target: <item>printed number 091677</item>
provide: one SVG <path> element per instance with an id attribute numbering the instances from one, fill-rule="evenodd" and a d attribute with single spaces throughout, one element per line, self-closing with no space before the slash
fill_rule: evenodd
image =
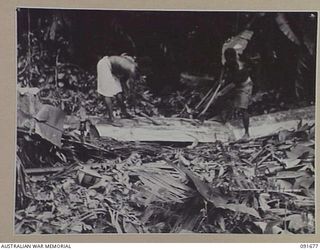
<path id="1" fill-rule="evenodd" d="M 311 249 L 318 248 L 318 244 L 316 243 L 312 243 L 308 244 L 300 244 L 300 248 L 305 249 Z"/>

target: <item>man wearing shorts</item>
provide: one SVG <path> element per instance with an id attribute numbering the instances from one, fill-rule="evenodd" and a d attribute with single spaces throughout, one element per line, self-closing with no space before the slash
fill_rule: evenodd
<path id="1" fill-rule="evenodd" d="M 253 83 L 250 77 L 249 73 L 249 69 L 247 65 L 239 59 L 236 50 L 232 48 L 227 48 L 224 53 L 225 61 L 223 68 L 222 80 L 224 85 L 234 83 L 235 87 L 229 95 L 231 103 L 231 107 L 233 111 L 238 110 L 242 117 L 243 124 L 245 132 L 243 139 L 249 139 L 249 117 L 248 108 L 252 93 Z M 223 119 L 227 120 L 231 112 L 225 113 Z"/>
<path id="2" fill-rule="evenodd" d="M 112 98 L 115 97 L 119 100 L 122 116 L 128 116 L 125 105 L 123 97 L 123 93 L 127 95 L 136 76 L 136 71 L 137 65 L 132 57 L 124 55 L 119 56 L 105 56 L 101 59 L 99 61 L 97 65 L 97 89 L 98 93 L 104 96 L 105 102 L 107 107 L 107 111 L 110 121 L 114 123 L 113 109 L 112 102 Z"/>

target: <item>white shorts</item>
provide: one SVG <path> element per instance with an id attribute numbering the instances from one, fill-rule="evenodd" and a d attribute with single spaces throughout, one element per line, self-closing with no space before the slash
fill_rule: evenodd
<path id="1" fill-rule="evenodd" d="M 107 55 L 98 62 L 97 67 L 97 92 L 102 95 L 108 97 L 112 97 L 121 92 L 122 92 L 122 87 L 119 79 L 114 76 L 111 71 L 111 64 Z"/>

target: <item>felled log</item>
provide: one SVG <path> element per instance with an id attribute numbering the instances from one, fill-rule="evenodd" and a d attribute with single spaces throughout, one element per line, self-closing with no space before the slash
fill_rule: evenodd
<path id="1" fill-rule="evenodd" d="M 196 140 L 199 142 L 214 142 L 218 140 L 224 142 L 236 140 L 241 138 L 243 134 L 242 122 L 239 120 L 233 121 L 228 125 L 213 121 L 194 122 L 198 120 L 174 118 L 152 117 L 152 121 L 141 116 L 131 120 L 125 119 L 118 120 L 124 127 L 115 127 L 101 118 L 95 117 L 90 117 L 90 119 L 96 127 L 101 137 L 108 137 L 120 141 L 155 141 L 178 142 L 193 142 Z M 315 107 L 311 106 L 304 108 L 251 117 L 250 120 L 250 133 L 252 138 L 256 138 L 266 136 L 277 133 L 284 129 L 290 130 L 297 128 L 298 123 L 302 120 L 306 122 L 314 122 L 315 112 Z M 67 119 L 70 123 L 74 123 L 74 119 Z M 154 125 L 155 122 L 161 125 Z M 69 125 L 67 121 L 67 127 Z"/>
<path id="2" fill-rule="evenodd" d="M 162 124 L 155 120 L 151 117 L 142 112 L 137 113 L 143 117 L 147 118 L 149 120 L 155 125 L 162 125 Z"/>
<path id="3" fill-rule="evenodd" d="M 110 124 L 102 122 L 97 122 L 96 127 L 101 137 L 109 137 L 121 141 L 155 141 L 178 142 L 192 142 L 196 140 L 200 142 L 213 142 L 217 140 L 224 141 L 232 140 L 232 132 L 224 125 L 220 123 L 212 121 L 206 121 L 201 125 L 195 125 L 194 120 L 174 118 L 167 118 L 153 117 L 153 120 L 157 122 L 158 125 L 146 118 L 140 117 L 133 120 L 122 119 L 118 121 L 122 123 L 123 127 L 115 127 Z"/>
<path id="4" fill-rule="evenodd" d="M 315 106 L 310 106 L 302 108 L 296 109 L 292 109 L 287 111 L 283 111 L 267 114 L 256 116 L 250 117 L 250 136 L 253 138 L 263 137 L 268 135 L 277 133 L 282 130 L 291 130 L 296 129 L 301 120 L 305 123 L 309 122 L 314 123 L 315 119 Z M 233 131 L 234 137 L 239 140 L 243 135 L 242 121 L 240 120 L 230 121 L 231 124 L 229 128 Z"/>

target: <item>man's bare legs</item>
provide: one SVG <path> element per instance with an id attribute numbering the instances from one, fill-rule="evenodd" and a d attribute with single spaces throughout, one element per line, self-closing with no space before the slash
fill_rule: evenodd
<path id="1" fill-rule="evenodd" d="M 221 114 L 223 122 L 223 123 L 227 123 L 231 118 L 232 114 L 234 111 L 238 111 L 242 119 L 243 126 L 245 131 L 244 136 L 241 138 L 245 140 L 249 139 L 250 135 L 249 134 L 249 129 L 250 117 L 247 109 L 242 108 L 238 108 L 238 109 L 234 107 L 234 109 L 231 109 L 231 110 L 227 108 L 222 111 Z"/>
<path id="2" fill-rule="evenodd" d="M 118 93 L 116 96 L 118 102 L 120 106 L 121 112 L 121 117 L 126 118 L 130 118 L 128 119 L 132 118 L 128 112 L 126 106 L 124 97 L 123 93 Z"/>
<path id="3" fill-rule="evenodd" d="M 113 111 L 112 98 L 113 97 L 105 97 L 105 102 L 107 107 L 107 111 L 110 121 L 114 121 Z"/>
<path id="4" fill-rule="evenodd" d="M 242 118 L 243 124 L 245 131 L 244 137 L 242 138 L 247 139 L 249 138 L 249 118 L 250 120 L 249 114 L 247 110 L 248 109 L 241 109 L 240 111 Z"/>
<path id="5" fill-rule="evenodd" d="M 122 124 L 121 123 L 114 120 L 113 112 L 112 97 L 105 97 L 105 102 L 107 107 L 107 111 L 108 113 L 109 119 L 112 125 L 116 127 L 121 127 L 124 125 Z"/>
<path id="6" fill-rule="evenodd" d="M 127 111 L 126 112 L 126 107 L 124 102 L 124 98 L 122 93 L 118 93 L 116 96 L 116 98 L 120 106 L 121 112 L 122 115 L 126 113 Z"/>

